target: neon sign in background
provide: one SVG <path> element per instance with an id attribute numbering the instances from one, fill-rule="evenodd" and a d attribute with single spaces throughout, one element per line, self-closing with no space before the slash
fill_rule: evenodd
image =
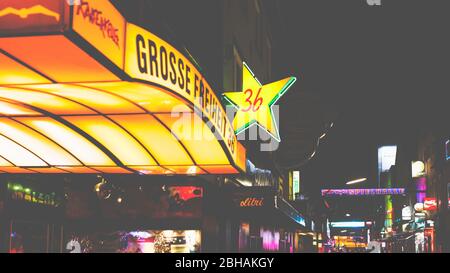
<path id="1" fill-rule="evenodd" d="M 325 189 L 321 190 L 322 196 L 351 196 L 382 195 L 401 195 L 405 194 L 405 189 L 403 188 L 376 188 L 372 189 Z"/>

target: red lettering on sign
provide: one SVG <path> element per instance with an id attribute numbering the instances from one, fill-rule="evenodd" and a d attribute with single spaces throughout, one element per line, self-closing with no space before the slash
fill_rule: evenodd
<path id="1" fill-rule="evenodd" d="M 263 98 L 259 96 L 261 91 L 261 88 L 259 88 L 258 93 L 257 91 L 256 96 L 253 101 L 251 100 L 253 96 L 253 92 L 251 89 L 247 89 L 244 93 L 248 96 L 247 97 L 244 101 L 248 103 L 248 107 L 242 110 L 243 112 L 247 112 L 250 110 L 252 110 L 254 112 L 258 111 L 261 106 L 263 102 Z"/>
<path id="2" fill-rule="evenodd" d="M 118 29 L 114 27 L 110 20 L 102 15 L 102 11 L 94 8 L 90 7 L 88 2 L 81 0 L 80 5 L 78 5 L 76 13 L 78 15 L 82 15 L 84 19 L 88 18 L 90 23 L 97 25 L 102 32 L 104 37 L 108 37 L 110 39 L 119 47 L 119 42 Z"/>
<path id="3" fill-rule="evenodd" d="M 245 199 L 240 202 L 240 207 L 261 207 L 263 206 L 263 202 L 264 198 L 250 198 L 250 197 Z"/>

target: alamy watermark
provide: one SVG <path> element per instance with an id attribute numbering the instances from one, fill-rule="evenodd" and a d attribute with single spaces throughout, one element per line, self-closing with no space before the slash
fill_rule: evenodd
<path id="1" fill-rule="evenodd" d="M 224 140 L 219 128 L 215 128 L 212 122 L 208 118 L 205 113 L 197 109 L 194 109 L 194 113 L 186 111 L 186 107 L 180 105 L 174 107 L 170 114 L 171 118 L 174 119 L 169 129 L 181 141 L 201 141 L 205 142 L 218 140 L 226 142 L 228 140 Z M 270 124 L 276 128 L 279 126 L 279 105 L 273 105 L 270 111 L 259 111 L 254 113 L 250 120 L 244 120 L 238 123 L 245 123 L 248 125 L 247 129 L 236 135 L 238 141 L 256 141 L 260 142 L 260 151 L 276 151 L 279 147 L 279 142 L 262 127 L 256 120 Z M 235 116 L 236 108 L 229 106 L 226 109 L 226 114 L 229 120 L 233 123 L 235 118 L 240 118 Z M 268 119 L 273 119 L 272 121 L 268 121 Z M 273 113 L 269 115 L 266 113 Z"/>

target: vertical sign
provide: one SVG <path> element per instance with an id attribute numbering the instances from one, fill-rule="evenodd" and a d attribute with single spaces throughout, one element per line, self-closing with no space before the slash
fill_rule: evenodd
<path id="1" fill-rule="evenodd" d="M 293 187 L 293 172 L 289 172 L 288 182 L 289 182 L 288 186 L 289 192 L 288 191 L 289 200 L 292 201 L 294 200 Z"/>
<path id="2" fill-rule="evenodd" d="M 293 186 L 292 193 L 292 199 L 294 200 L 296 199 L 296 195 L 300 192 L 300 172 L 298 171 L 293 171 L 293 179 L 292 188 Z"/>
<path id="3" fill-rule="evenodd" d="M 379 185 L 378 185 L 380 188 L 381 178 L 381 173 L 389 171 L 392 166 L 395 165 L 396 159 L 397 146 L 383 146 L 378 149 L 378 181 Z"/>
<path id="4" fill-rule="evenodd" d="M 386 213 L 385 218 L 385 225 L 387 232 L 391 232 L 392 231 L 393 217 L 393 210 L 392 195 L 386 195 L 385 198 L 385 209 Z M 392 177 L 390 172 L 387 177 L 387 186 L 390 188 L 392 185 Z"/>

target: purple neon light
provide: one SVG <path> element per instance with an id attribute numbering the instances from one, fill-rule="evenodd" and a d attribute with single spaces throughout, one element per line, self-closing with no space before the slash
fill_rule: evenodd
<path id="1" fill-rule="evenodd" d="M 405 194 L 405 189 L 403 188 L 376 188 L 372 189 L 325 189 L 321 190 L 322 196 L 354 196 L 375 195 L 401 195 Z"/>
<path id="2" fill-rule="evenodd" d="M 425 199 L 426 195 L 427 185 L 426 181 L 426 177 L 419 177 L 415 179 L 416 183 L 416 195 L 417 203 L 423 203 Z"/>
<path id="3" fill-rule="evenodd" d="M 261 228 L 260 231 L 260 235 L 262 238 L 263 242 L 263 250 L 268 251 L 277 251 L 279 250 L 279 246 L 280 236 L 279 232 L 267 229 Z"/>

